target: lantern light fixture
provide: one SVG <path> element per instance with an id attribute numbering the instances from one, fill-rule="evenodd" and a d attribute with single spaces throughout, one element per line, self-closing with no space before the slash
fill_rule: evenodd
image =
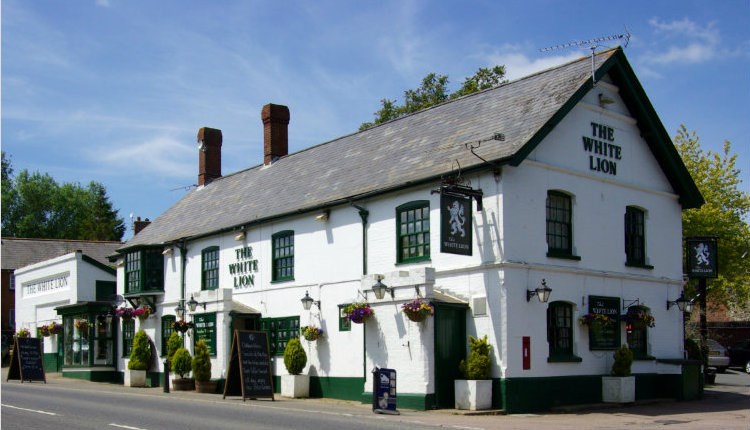
<path id="1" fill-rule="evenodd" d="M 310 310 L 312 305 L 315 304 L 320 310 L 321 306 L 321 302 L 313 299 L 309 296 L 308 291 L 306 291 L 305 296 L 301 300 L 304 310 Z"/>
<path id="2" fill-rule="evenodd" d="M 528 303 L 532 297 L 536 295 L 540 303 L 547 303 L 552 289 L 547 286 L 545 278 L 541 280 L 541 285 L 534 290 L 527 290 L 527 301 Z"/>
<path id="3" fill-rule="evenodd" d="M 372 288 L 376 298 L 380 300 L 384 298 L 385 294 L 389 292 L 392 298 L 394 298 L 394 290 L 381 282 L 385 276 L 377 274 L 379 275 L 375 275 L 376 283 Z"/>

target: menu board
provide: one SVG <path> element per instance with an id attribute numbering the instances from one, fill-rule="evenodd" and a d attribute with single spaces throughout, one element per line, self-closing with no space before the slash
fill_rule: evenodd
<path id="1" fill-rule="evenodd" d="M 249 398 L 253 399 L 264 397 L 269 397 L 274 401 L 273 382 L 273 376 L 271 370 L 267 333 L 258 331 L 243 331 L 235 330 L 233 337 L 226 382 L 224 392 L 224 398 L 228 395 L 241 395 L 243 399 Z"/>
<path id="2" fill-rule="evenodd" d="M 44 381 L 46 384 L 46 378 L 43 367 L 42 360 L 42 346 L 39 338 L 32 338 L 16 338 L 14 343 L 13 356 L 8 373 L 7 381 L 11 380 L 30 381 Z"/>
<path id="3" fill-rule="evenodd" d="M 611 318 L 612 322 L 608 324 L 591 324 L 589 327 L 589 346 L 590 350 L 614 350 L 620 347 L 620 299 L 616 297 L 589 296 L 589 313 L 596 314 L 602 314 Z"/>

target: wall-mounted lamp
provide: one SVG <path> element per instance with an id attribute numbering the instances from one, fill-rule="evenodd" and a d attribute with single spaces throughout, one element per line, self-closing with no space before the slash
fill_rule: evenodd
<path id="1" fill-rule="evenodd" d="M 246 237 L 246 233 L 244 229 L 243 228 L 234 238 L 234 240 L 239 241 L 243 241 Z"/>
<path id="2" fill-rule="evenodd" d="M 615 103 L 615 101 L 602 93 L 599 93 L 598 98 L 599 104 L 601 107 L 605 107 L 606 105 Z"/>
<path id="3" fill-rule="evenodd" d="M 680 297 L 674 301 L 667 300 L 666 305 L 668 311 L 672 306 L 676 305 L 681 312 L 685 312 L 690 313 L 692 310 L 693 305 L 693 301 L 688 299 L 684 297 L 684 293 L 681 293 Z"/>
<path id="4" fill-rule="evenodd" d="M 321 303 L 320 301 L 316 301 L 310 297 L 307 291 L 306 290 L 305 296 L 301 300 L 304 309 L 309 311 L 311 307 L 314 303 L 320 310 L 321 308 Z"/>
<path id="5" fill-rule="evenodd" d="M 552 289 L 547 286 L 545 278 L 541 280 L 541 285 L 534 290 L 527 290 L 527 303 L 532 298 L 530 297 L 537 296 L 540 303 L 545 303 L 548 301 L 550 293 L 551 293 Z"/>
<path id="6" fill-rule="evenodd" d="M 175 312 L 176 316 L 180 319 L 183 319 L 184 317 L 185 312 L 185 308 L 183 304 L 185 300 L 180 300 L 178 303 L 177 307 L 175 308 Z"/>
<path id="7" fill-rule="evenodd" d="M 328 221 L 330 217 L 330 210 L 325 210 L 314 218 L 316 220 L 314 221 L 323 222 Z"/>
<path id="8" fill-rule="evenodd" d="M 191 298 L 187 303 L 188 309 L 189 307 L 190 312 L 195 312 L 195 311 L 198 305 L 202 306 L 204 311 L 206 310 L 206 302 L 199 302 L 195 300 L 192 294 L 191 293 Z"/>
<path id="9" fill-rule="evenodd" d="M 171 255 L 173 252 L 173 248 L 170 246 L 166 247 L 165 247 L 162 252 L 162 255 Z"/>
<path id="10" fill-rule="evenodd" d="M 394 298 L 394 293 L 393 289 L 388 287 L 380 281 L 384 280 L 384 275 L 375 275 L 376 283 L 372 288 L 372 292 L 373 291 L 377 299 L 383 299 L 386 293 L 390 291 L 391 298 Z"/>

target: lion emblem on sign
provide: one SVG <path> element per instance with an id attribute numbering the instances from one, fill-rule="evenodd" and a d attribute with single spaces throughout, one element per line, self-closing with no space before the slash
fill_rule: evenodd
<path id="1" fill-rule="evenodd" d="M 464 205 L 457 201 L 453 201 L 452 205 L 447 207 L 447 209 L 450 215 L 449 223 L 451 230 L 451 235 L 455 235 L 459 233 L 461 237 L 465 237 L 465 231 L 464 226 L 466 219 L 464 213 Z"/>

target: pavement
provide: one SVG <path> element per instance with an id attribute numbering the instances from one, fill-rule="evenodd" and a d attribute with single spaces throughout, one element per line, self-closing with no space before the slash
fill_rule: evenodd
<path id="1" fill-rule="evenodd" d="M 517 414 L 505 415 L 503 411 L 463 411 L 448 409 L 421 411 L 400 409 L 398 416 L 374 414 L 370 405 L 358 402 L 324 398 L 295 399 L 277 396 L 273 402 L 269 400 L 246 400 L 247 404 L 262 402 L 264 406 L 350 416 L 359 416 L 398 421 L 406 424 L 421 424 L 444 428 L 487 430 L 530 429 L 565 429 L 578 430 L 611 429 L 649 429 L 653 428 L 698 429 L 709 429 L 750 430 L 750 375 L 730 369 L 726 374 L 719 374 L 715 385 L 706 387 L 703 399 L 680 402 L 669 399 L 657 399 L 625 405 L 608 404 L 577 405 L 537 414 Z M 48 385 L 64 385 L 76 389 L 106 392 L 124 392 L 153 396 L 165 396 L 195 401 L 245 403 L 240 397 L 223 398 L 223 394 L 205 394 L 188 391 L 178 391 L 164 392 L 163 387 L 143 388 L 132 388 L 117 384 L 93 382 L 63 377 L 58 373 L 47 373 L 46 377 Z M 20 383 L 19 381 L 6 381 L 8 368 L 2 368 L 2 385 Z"/>

